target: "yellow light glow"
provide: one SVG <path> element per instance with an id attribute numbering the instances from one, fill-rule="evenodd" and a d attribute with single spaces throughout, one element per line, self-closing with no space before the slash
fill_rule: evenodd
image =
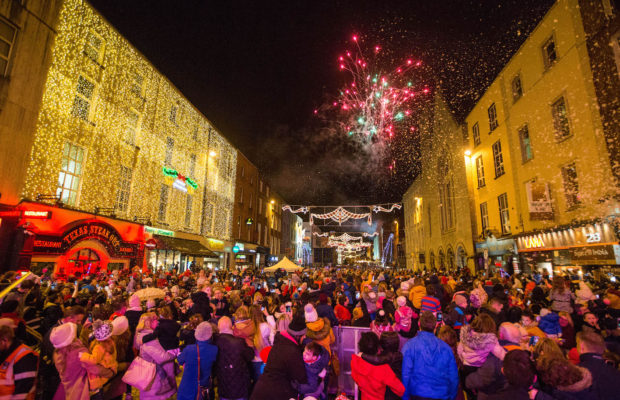
<path id="1" fill-rule="evenodd" d="M 471 150 L 467 149 L 469 150 L 465 150 L 464 154 L 466 157 L 470 157 L 472 153 Z"/>

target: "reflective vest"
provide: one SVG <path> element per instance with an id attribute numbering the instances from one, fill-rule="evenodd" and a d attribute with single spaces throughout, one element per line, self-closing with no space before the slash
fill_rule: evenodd
<path id="1" fill-rule="evenodd" d="M 0 400 L 13 400 L 34 399 L 35 392 L 34 385 L 30 392 L 26 394 L 14 395 L 15 385 L 15 379 L 32 378 L 36 377 L 36 371 L 31 371 L 18 374 L 21 376 L 15 376 L 13 371 L 15 363 L 22 359 L 25 356 L 34 352 L 27 345 L 21 344 L 12 352 L 0 366 Z"/>

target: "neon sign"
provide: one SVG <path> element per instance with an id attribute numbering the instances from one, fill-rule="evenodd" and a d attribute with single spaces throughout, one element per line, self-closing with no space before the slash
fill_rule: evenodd
<path id="1" fill-rule="evenodd" d="M 537 237 L 533 237 L 525 238 L 524 240 L 524 244 L 525 248 L 529 249 L 532 248 L 538 248 L 545 247 L 545 244 L 542 238 L 535 236 Z"/>

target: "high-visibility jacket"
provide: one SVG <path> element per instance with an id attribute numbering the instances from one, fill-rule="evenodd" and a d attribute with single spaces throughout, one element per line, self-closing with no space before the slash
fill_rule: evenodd
<path id="1" fill-rule="evenodd" d="M 32 349 L 22 343 L 10 354 L 0 366 L 0 400 L 29 400 L 34 399 L 35 391 L 34 385 L 29 393 L 14 395 L 15 387 L 15 379 L 33 378 L 36 377 L 36 371 L 29 371 L 15 375 L 13 371 L 15 363 L 21 360 L 26 355 L 34 353 Z"/>

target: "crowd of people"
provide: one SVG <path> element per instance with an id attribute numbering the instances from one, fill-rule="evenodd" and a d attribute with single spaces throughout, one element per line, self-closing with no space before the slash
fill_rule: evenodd
<path id="1" fill-rule="evenodd" d="M 258 268 L 241 271 L 166 271 L 116 270 L 91 276 L 56 277 L 51 271 L 23 281 L 3 298 L 0 307 L 0 396 L 12 399 L 131 399 L 138 394 L 141 399 L 180 399 L 323 400 L 342 395 L 342 377 L 349 369 L 363 400 L 386 399 L 545 399 L 617 399 L 620 395 L 620 291 L 614 283 L 573 276 L 530 274 L 516 275 L 434 271 L 430 273 L 373 268 L 325 267 L 289 274 L 264 275 Z M 360 327 L 355 353 L 344 358 L 335 343 L 338 327 Z M 5 274 L 0 285 L 6 287 L 20 277 L 13 272 Z"/>

